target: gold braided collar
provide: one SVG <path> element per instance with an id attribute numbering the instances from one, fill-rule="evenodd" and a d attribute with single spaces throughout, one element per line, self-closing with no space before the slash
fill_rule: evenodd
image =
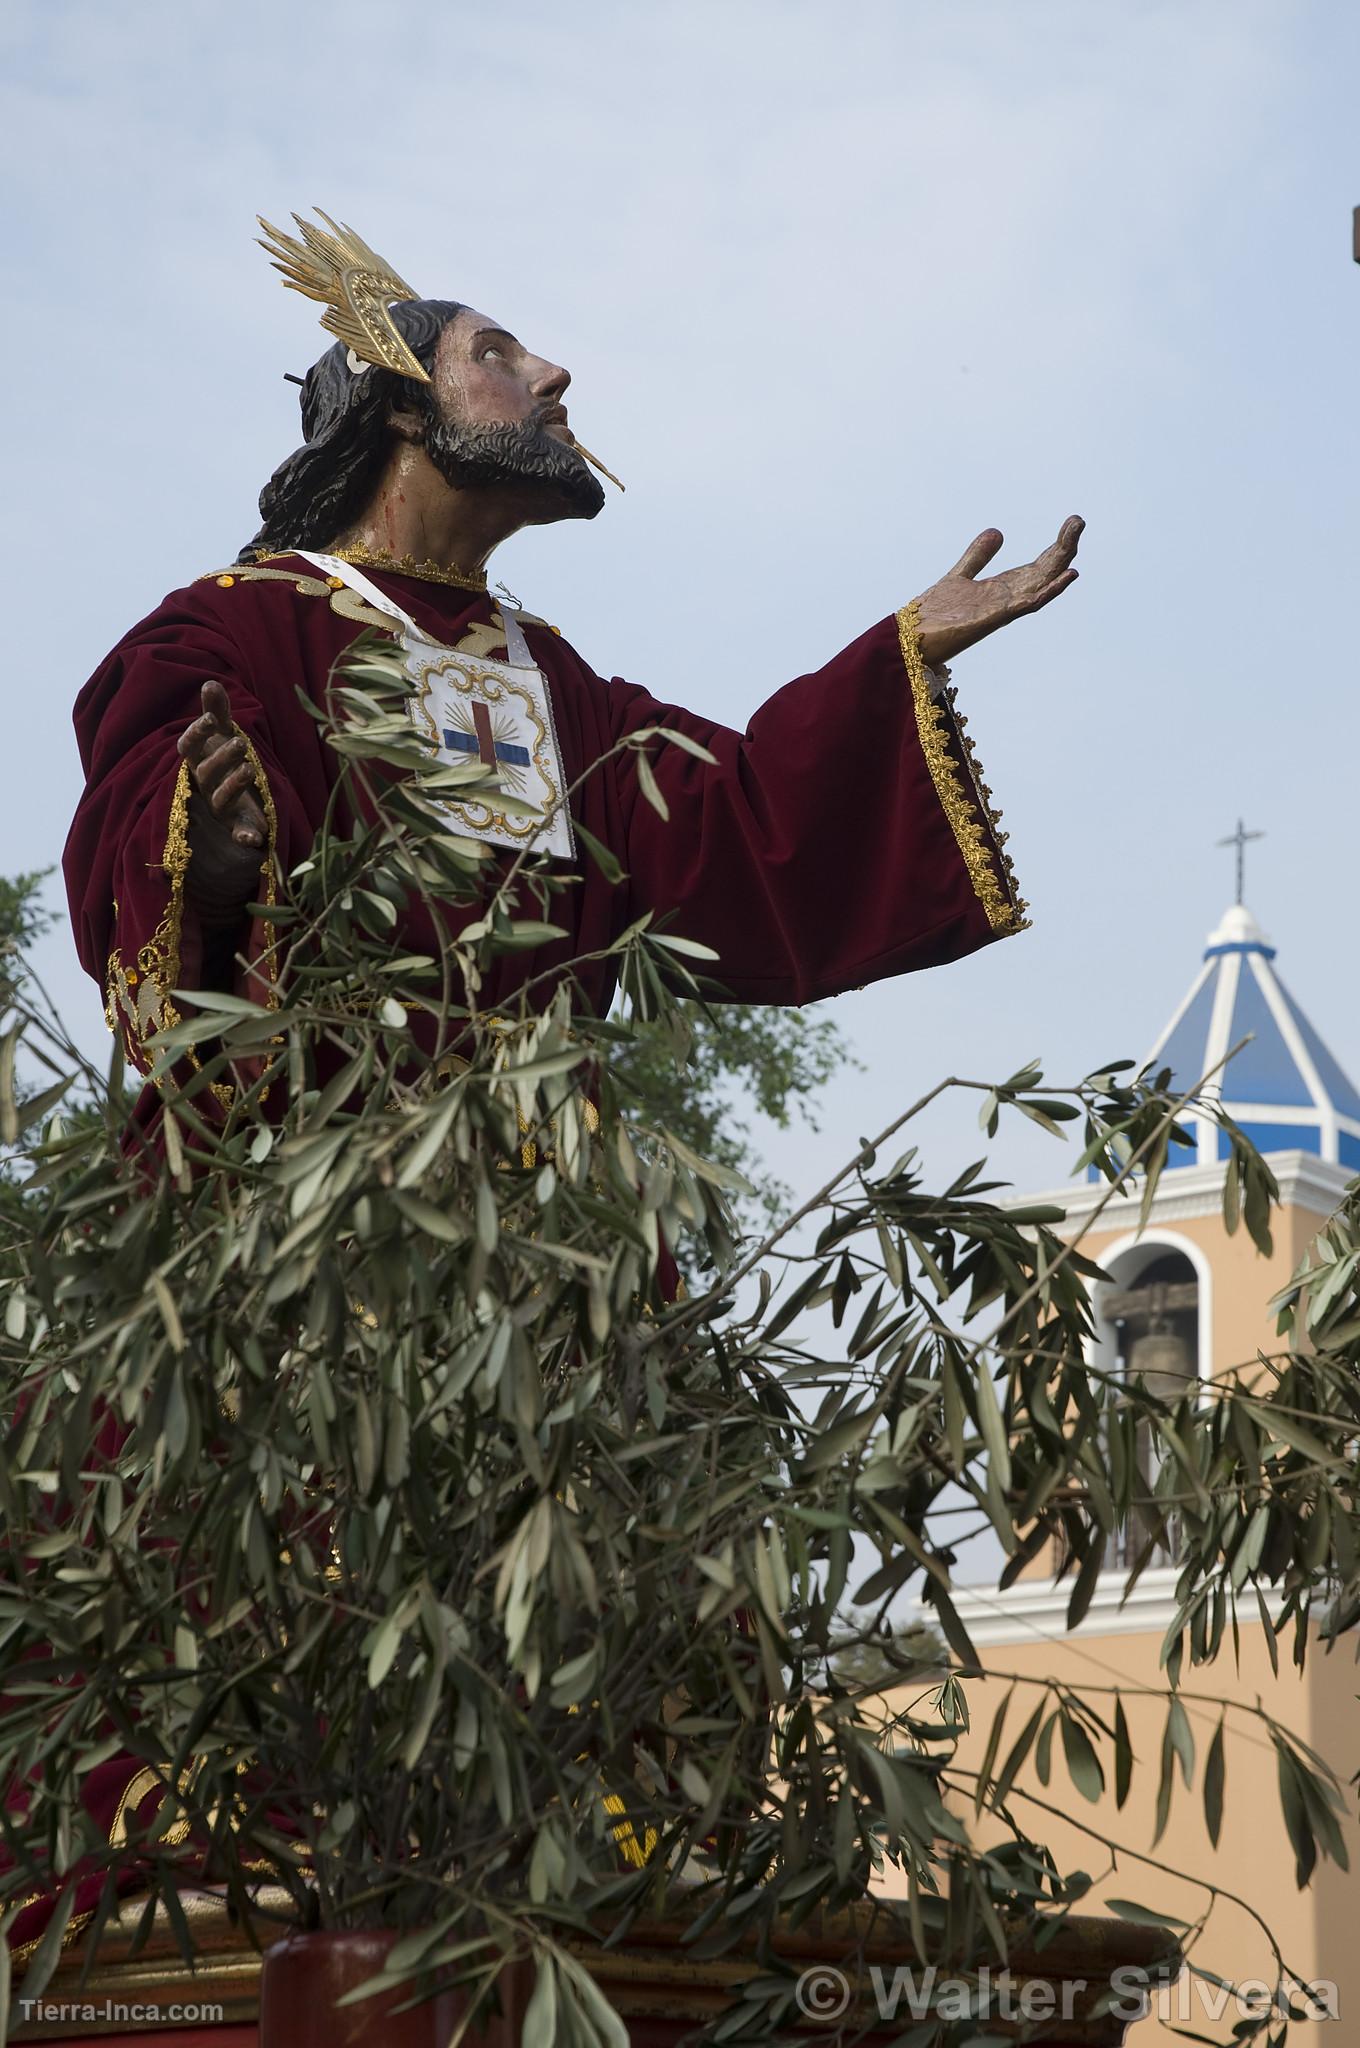
<path id="1" fill-rule="evenodd" d="M 353 566 L 378 569 L 479 593 L 486 593 L 487 579 L 484 572 L 466 572 L 441 565 L 430 559 L 419 563 L 409 554 L 399 558 L 387 551 L 356 545 L 347 547 L 331 547 L 322 551 Z M 254 558 L 258 562 L 280 559 L 294 550 L 259 551 Z"/>

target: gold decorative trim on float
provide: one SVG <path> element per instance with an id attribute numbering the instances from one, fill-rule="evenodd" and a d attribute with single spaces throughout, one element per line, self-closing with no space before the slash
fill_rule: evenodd
<path id="1" fill-rule="evenodd" d="M 125 1845 L 129 1838 L 128 1817 L 154 1792 L 161 1791 L 163 1804 L 165 1796 L 175 1791 L 187 1793 L 192 1791 L 194 1781 L 201 1771 L 202 1763 L 200 1759 L 182 1772 L 177 1785 L 172 1788 L 169 1774 L 172 1767 L 167 1763 L 159 1768 L 149 1765 L 143 1766 L 133 1777 L 125 1788 L 108 1829 L 108 1840 L 111 1846 Z M 171 1823 L 160 1835 L 159 1840 L 167 1846 L 178 1847 L 188 1840 L 192 1826 L 190 1818 L 182 1813 L 180 1818 Z"/>
<path id="2" fill-rule="evenodd" d="M 69 1954 L 94 1917 L 94 1909 L 73 1916 L 61 1943 L 62 1958 L 44 1996 L 55 2003 L 64 1998 L 76 2005 L 137 2002 L 169 2008 L 175 1998 L 222 2005 L 222 2024 L 254 2020 L 257 2015 L 261 1952 L 221 1893 L 183 1889 L 178 1894 L 179 1912 L 193 1939 L 197 1966 L 191 1971 L 180 1952 L 174 1927 L 159 1901 L 155 1904 L 149 1938 L 142 1926 L 148 1899 L 144 1892 L 122 1899 L 109 1918 L 96 1957 Z M 279 1885 L 259 1884 L 251 1894 L 261 1922 L 282 1932 L 296 1922 L 296 1906 L 287 1891 Z M 97 2020 L 88 2026 L 69 2020 L 60 2023 L 63 2036 L 106 2032 Z M 12 1964 L 27 1964 L 43 1937 L 39 1935 L 12 1950 Z M 16 2029 L 20 2039 L 39 2038 L 48 2030 L 41 2021 L 28 2021 Z"/>
<path id="3" fill-rule="evenodd" d="M 952 711 L 952 690 L 947 704 L 933 696 L 919 645 L 919 601 L 915 600 L 896 614 L 901 652 L 911 687 L 920 744 L 939 801 L 956 840 L 971 883 L 995 933 L 1009 934 L 1028 927 L 1027 905 L 1019 895 L 1013 866 L 1004 849 L 1009 835 L 999 829 L 1002 813 L 991 804 L 991 791 L 983 780 L 973 746 L 966 733 L 966 720 Z M 972 791 L 964 788 L 965 773 Z"/>
<path id="4" fill-rule="evenodd" d="M 60 1942 L 60 1952 L 65 1952 L 85 1930 L 94 1918 L 95 1909 L 91 1908 L 71 1916 Z M 10 1948 L 10 1967 L 29 1962 L 45 1937 L 45 1927 L 42 1933 Z M 43 1898 L 46 1894 L 36 1893 L 21 1900 L 17 1910 L 21 1911 Z"/>
<path id="5" fill-rule="evenodd" d="M 777 1958 L 790 1978 L 829 1965 L 852 1990 L 844 2021 L 865 2041 L 883 2045 L 901 2036 L 901 2018 L 889 2025 L 871 2002 L 872 1977 L 907 1966 L 927 1973 L 912 1944 L 908 1915 L 899 1901 L 877 1898 L 835 1911 L 815 1910 L 794 1929 L 778 1918 L 769 1929 L 743 1931 L 721 1954 L 707 1953 L 695 1938 L 703 1902 L 680 1898 L 664 1919 L 638 1917 L 623 1934 L 606 1923 L 560 1930 L 561 1947 L 591 1978 L 638 2044 L 673 2039 L 677 2021 L 695 2028 L 728 2012 L 748 1980 Z M 251 1891 L 248 1924 L 216 1893 L 188 1890 L 180 1894 L 180 1910 L 189 1927 L 195 1958 L 192 1970 L 180 1953 L 174 1925 L 159 1902 L 145 1927 L 145 1898 L 128 1899 L 107 1924 L 96 1955 L 66 1953 L 43 1994 L 49 2001 L 96 2005 L 133 2001 L 168 2011 L 178 2001 L 218 2002 L 225 2026 L 256 2020 L 263 1942 L 297 1924 L 297 1902 L 281 1886 L 263 1884 Z M 1118 1970 L 1153 1993 L 1174 1981 L 1183 1961 L 1174 1932 L 1166 1927 L 1133 1925 L 1105 1917 L 1070 1915 L 1041 1924 L 1037 1940 L 1012 1929 L 1006 1961 L 1022 2011 L 1030 1982 L 1043 1986 L 1064 2015 L 1063 2039 L 1114 2048 L 1124 2037 L 1126 2022 L 1102 2009 Z M 503 2004 L 522 2014 L 532 1987 L 533 1963 L 520 1959 L 506 1962 L 499 1983 Z M 63 2038 L 98 2037 L 106 2022 L 62 2022 Z M 47 2028 L 31 2021 L 15 2030 L 19 2041 L 41 2039 Z"/>

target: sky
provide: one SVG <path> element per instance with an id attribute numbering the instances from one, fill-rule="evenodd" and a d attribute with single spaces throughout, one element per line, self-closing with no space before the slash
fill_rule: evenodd
<path id="1" fill-rule="evenodd" d="M 1035 1054 L 1062 1080 L 1149 1049 L 1232 892 L 1231 856 L 1214 846 L 1240 816 L 1269 836 L 1249 851 L 1247 900 L 1279 946 L 1282 975 L 1351 1073 L 1360 1070 L 1354 871 L 1357 391 L 1360 386 L 1360 270 L 1350 260 L 1350 208 L 1360 200 L 1360 13 L 1345 0 L 857 0 L 653 0 L 653 5 L 260 0 L 10 0 L 0 13 L 0 147 L 11 204 L 10 309 L 2 331 L 9 486 L 2 503 L 13 777 L 0 813 L 0 874 L 56 864 L 81 784 L 69 708 L 86 674 L 163 593 L 228 562 L 254 531 L 258 489 L 298 438 L 295 374 L 322 351 L 313 305 L 283 290 L 252 238 L 255 220 L 319 206 L 356 226 L 420 292 L 471 302 L 573 372 L 572 423 L 629 488 L 597 521 L 519 536 L 494 569 L 598 668 L 742 728 L 764 698 L 933 582 L 985 525 L 1006 532 L 1005 563 L 1037 554 L 1070 510 L 1086 516 L 1078 584 L 1054 606 L 959 659 L 953 677 L 1006 825 L 1033 928 L 955 966 L 865 989 L 829 1006 L 855 1053 L 815 1107 L 820 1129 L 761 1133 L 770 1167 L 804 1194 L 943 1074 L 1002 1078 Z M 82 1045 L 105 1058 L 100 1002 L 58 925 L 40 963 Z M 953 1097 L 922 1122 L 930 1170 L 948 1176 L 980 1149 L 973 1103 Z M 1022 1185 L 1053 1187 L 1068 1171 L 1063 1149 L 1025 1125 L 1002 1132 L 997 1164 Z"/>

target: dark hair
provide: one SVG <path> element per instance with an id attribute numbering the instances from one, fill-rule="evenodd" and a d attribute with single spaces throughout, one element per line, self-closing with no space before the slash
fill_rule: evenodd
<path id="1" fill-rule="evenodd" d="M 432 413 L 429 385 L 374 366 L 357 373 L 349 369 L 347 348 L 338 342 L 309 370 L 300 393 L 304 443 L 277 468 L 259 496 L 262 527 L 237 558 L 247 562 L 256 551 L 283 552 L 295 547 L 322 548 L 354 521 L 372 496 L 388 450 L 390 412 L 397 407 Z M 440 335 L 462 308 L 458 301 L 412 300 L 395 303 L 390 310 L 394 325 L 424 369 L 432 369 Z"/>

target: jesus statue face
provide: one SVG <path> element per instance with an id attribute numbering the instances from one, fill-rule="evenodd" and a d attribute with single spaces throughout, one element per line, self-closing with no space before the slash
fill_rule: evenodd
<path id="1" fill-rule="evenodd" d="M 440 335 L 429 386 L 430 413 L 422 440 L 427 454 L 446 482 L 456 487 L 510 486 L 521 499 L 522 523 L 544 523 L 563 518 L 595 516 L 603 502 L 603 491 L 575 447 L 563 398 L 571 380 L 567 370 L 531 353 L 513 336 L 486 316 L 463 307 Z"/>
<path id="2" fill-rule="evenodd" d="M 441 333 L 432 377 L 437 397 L 447 408 L 451 403 L 467 424 L 514 423 L 541 413 L 564 439 L 568 412 L 562 400 L 572 380 L 567 370 L 529 352 L 516 338 L 489 317 L 464 306 Z"/>

